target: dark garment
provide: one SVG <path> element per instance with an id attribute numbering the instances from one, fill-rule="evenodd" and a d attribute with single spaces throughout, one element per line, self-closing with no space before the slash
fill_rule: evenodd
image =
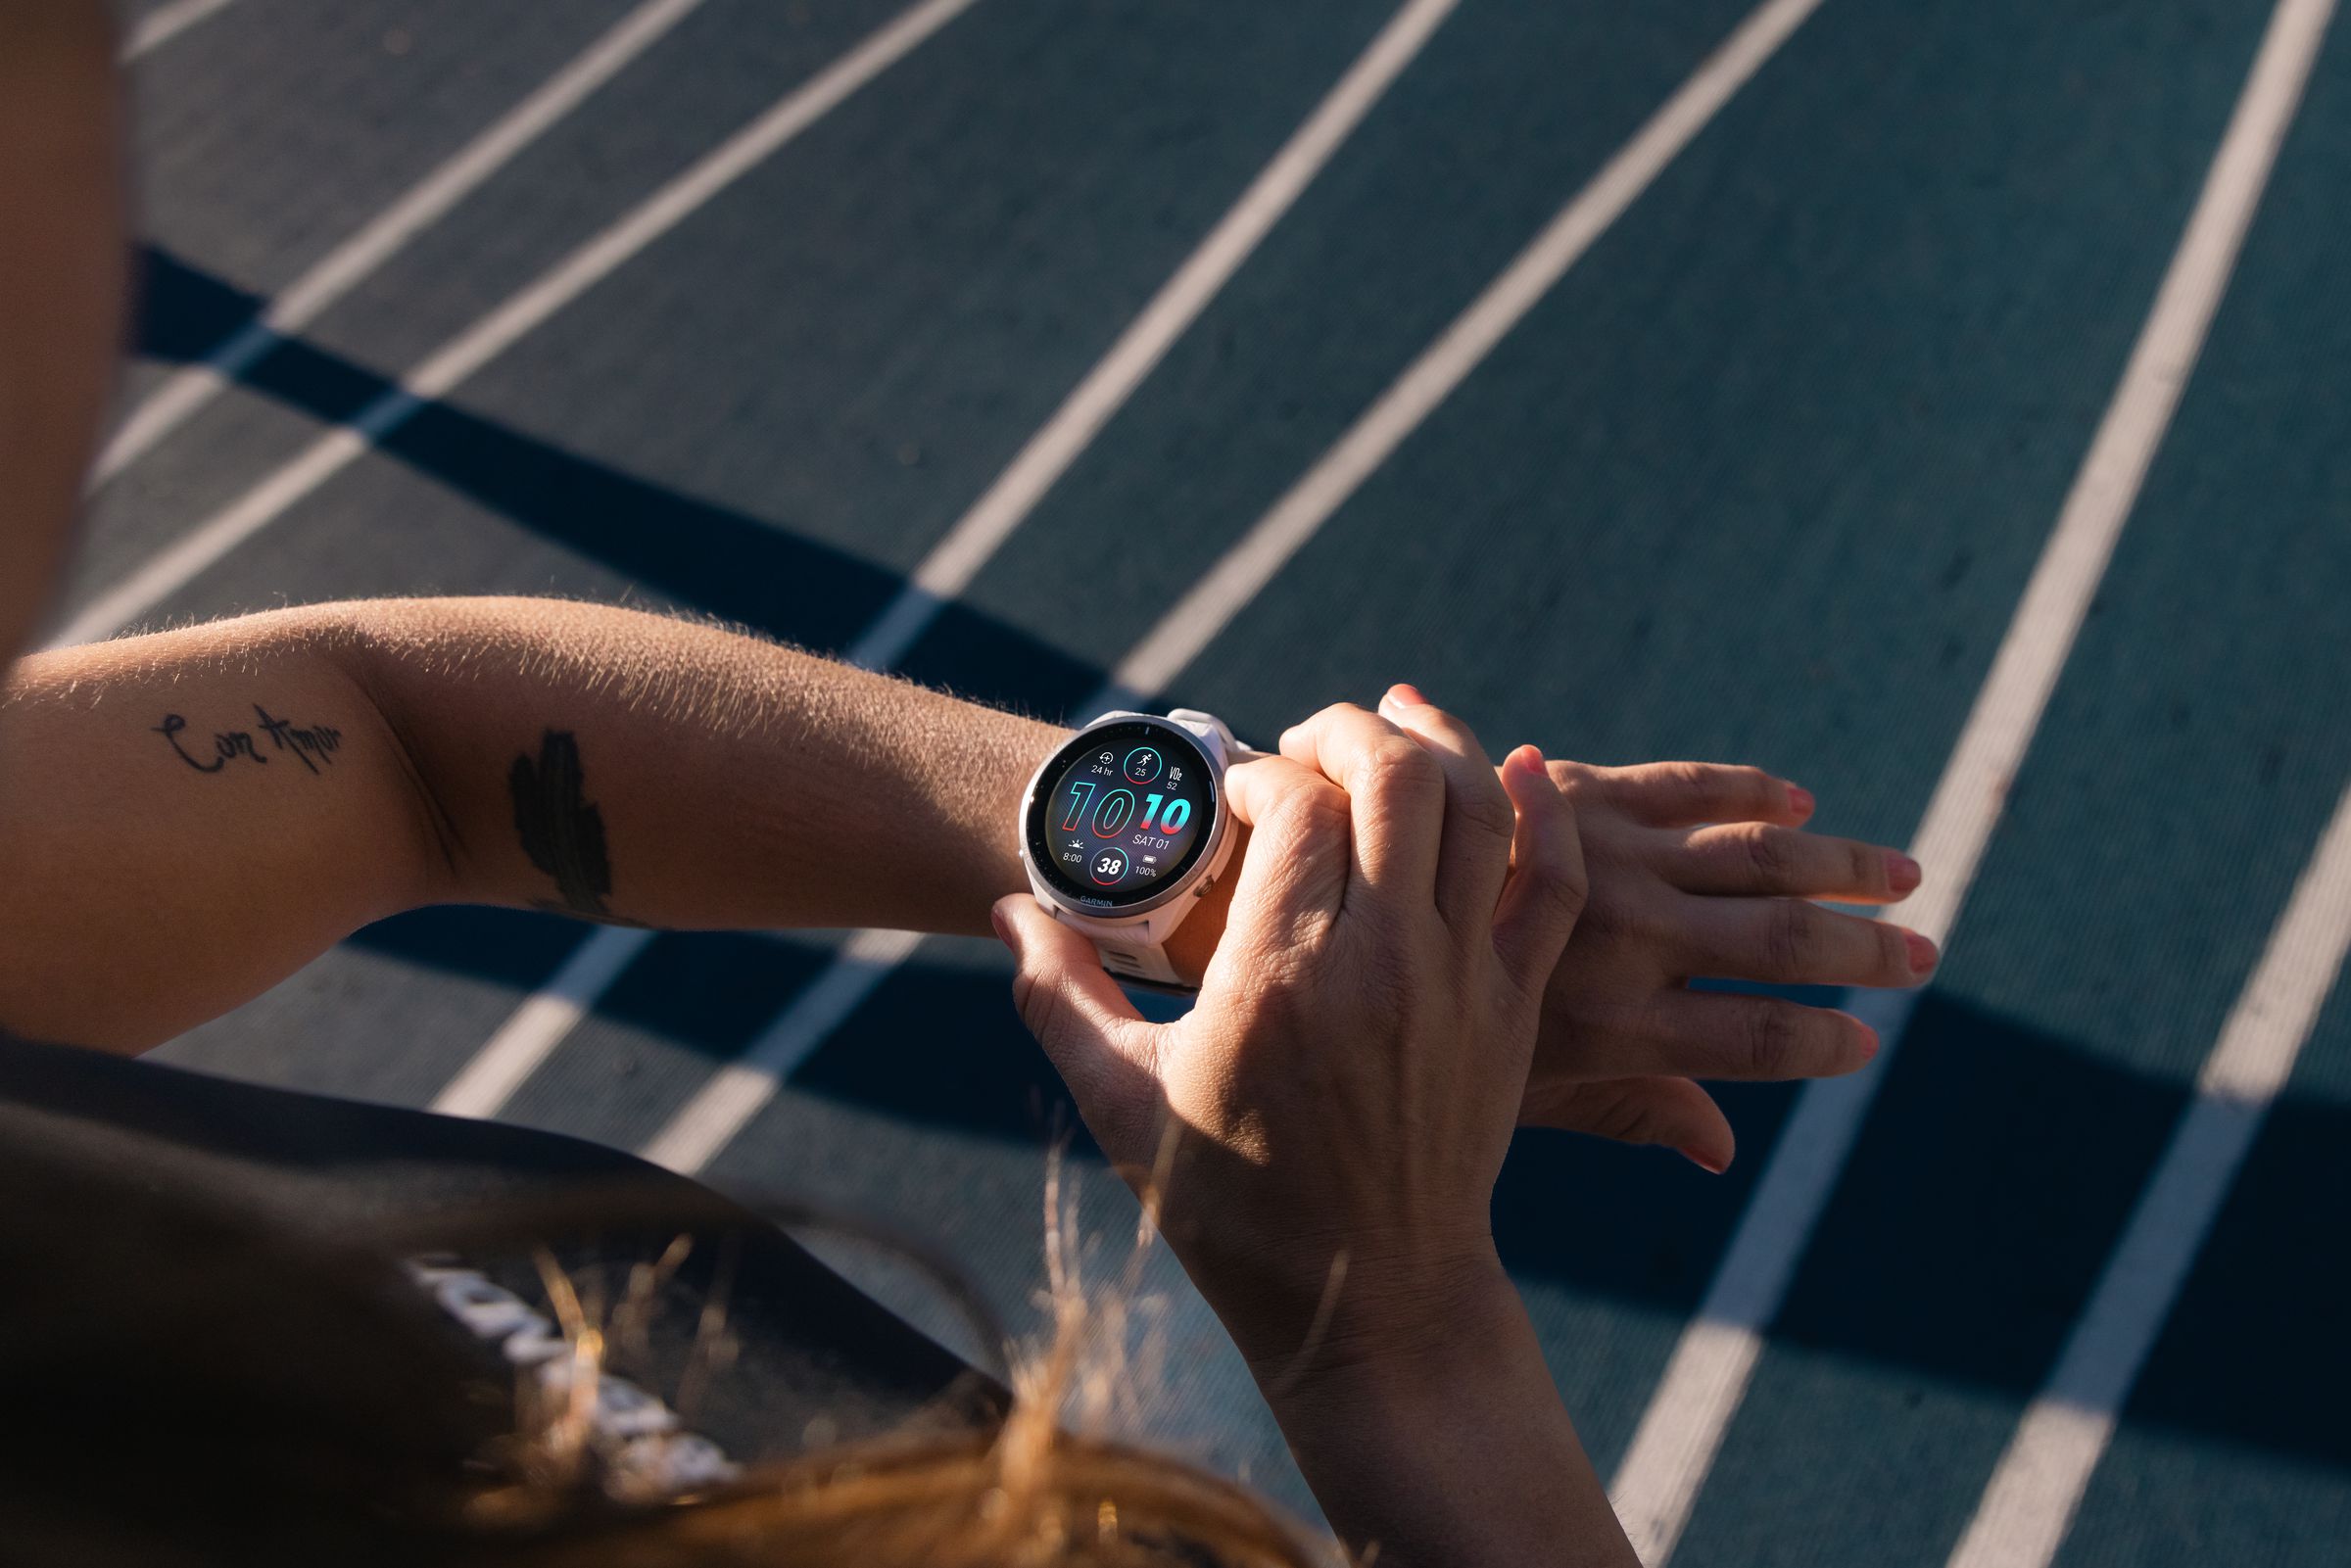
<path id="1" fill-rule="evenodd" d="M 186 1206 L 252 1216 L 289 1237 L 381 1249 L 386 1260 L 431 1254 L 477 1270 L 546 1309 L 534 1250 L 545 1245 L 585 1295 L 609 1307 L 627 1289 L 629 1265 L 653 1259 L 682 1232 L 696 1238 L 650 1323 L 648 1369 L 632 1371 L 654 1395 L 671 1400 L 714 1301 L 737 1347 L 730 1362 L 695 1376 L 705 1387 L 682 1415 L 739 1460 L 788 1455 L 809 1436 L 850 1438 L 892 1429 L 920 1411 L 980 1420 L 1001 1407 L 1001 1390 L 842 1280 L 771 1223 L 692 1181 L 611 1149 L 539 1131 L 247 1085 L 170 1068 L 0 1037 L 0 1258 L 16 1268 L 38 1267 L 43 1245 L 71 1280 L 74 1236 L 127 1223 L 124 1208 Z M 450 1331 L 486 1369 L 510 1378 L 492 1341 L 476 1342 L 450 1319 Z M 10 1310 L 0 1296 L 0 1335 Z"/>

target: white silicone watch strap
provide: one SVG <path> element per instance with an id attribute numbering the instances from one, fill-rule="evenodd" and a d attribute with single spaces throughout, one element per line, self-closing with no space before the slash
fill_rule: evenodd
<path id="1" fill-rule="evenodd" d="M 1168 957 L 1164 945 L 1128 943 L 1097 936 L 1094 944 L 1105 970 L 1116 976 L 1186 991 L 1197 990 L 1179 977 Z"/>
<path id="2" fill-rule="evenodd" d="M 1203 728 L 1212 731 L 1223 749 L 1223 765 L 1229 767 L 1262 755 L 1238 740 L 1228 726 L 1216 716 L 1202 710 L 1173 709 L 1165 716 L 1171 721 L 1190 727 Z"/>

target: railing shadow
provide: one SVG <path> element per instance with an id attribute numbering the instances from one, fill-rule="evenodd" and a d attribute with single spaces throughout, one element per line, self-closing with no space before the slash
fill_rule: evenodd
<path id="1" fill-rule="evenodd" d="M 443 402 L 433 402 L 404 420 L 377 443 L 381 452 L 535 533 L 625 576 L 658 599 L 821 651 L 841 651 L 904 586 L 897 573 L 762 519 L 648 480 Z M 1023 703 L 1032 712 L 1056 713 L 1097 689 L 1104 673 L 1004 623 L 954 606 L 947 620 L 961 668 L 944 671 L 944 684 Z M 168 362 L 199 362 L 260 314 L 264 303 L 158 248 L 143 255 L 144 287 L 136 340 L 139 353 Z M 287 339 L 244 370 L 239 384 L 326 422 L 346 421 L 396 387 L 392 377 L 299 339 Z"/>

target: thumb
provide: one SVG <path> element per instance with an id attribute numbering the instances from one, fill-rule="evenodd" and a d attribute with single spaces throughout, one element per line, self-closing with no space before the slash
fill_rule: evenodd
<path id="1" fill-rule="evenodd" d="M 1076 930 L 1052 918 L 1032 895 L 1023 893 L 1000 898 L 991 910 L 991 925 L 1015 958 L 1014 1003 L 1017 1011 L 1074 1095 L 1090 1130 L 1115 1163 L 1136 1152 L 1121 1146 L 1131 1129 L 1146 1139 L 1158 1087 L 1152 1067 L 1157 1026 L 1146 1022 L 1101 965 L 1092 943 Z"/>
<path id="2" fill-rule="evenodd" d="M 1718 1174 L 1732 1163 L 1737 1141 L 1726 1117 L 1704 1088 L 1688 1078 L 1649 1076 L 1612 1080 L 1571 1082 L 1550 1090 L 1530 1089 L 1520 1118 L 1521 1124 L 1549 1126 L 1637 1145 L 1658 1145 L 1675 1149 L 1703 1169 Z"/>

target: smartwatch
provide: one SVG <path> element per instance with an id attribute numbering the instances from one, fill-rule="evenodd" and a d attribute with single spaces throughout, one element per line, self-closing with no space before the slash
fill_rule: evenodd
<path id="1" fill-rule="evenodd" d="M 1023 856 L 1033 892 L 1048 913 L 1092 938 L 1106 970 L 1124 981 L 1189 995 L 1198 987 L 1179 979 L 1164 949 L 1169 937 L 1225 869 L 1234 841 L 1223 783 L 1227 767 L 1253 756 L 1221 720 L 1202 712 L 1178 708 L 1164 716 L 1123 711 L 1108 712 L 1082 728 L 1036 770 L 1022 801 L 1020 829 Z"/>

